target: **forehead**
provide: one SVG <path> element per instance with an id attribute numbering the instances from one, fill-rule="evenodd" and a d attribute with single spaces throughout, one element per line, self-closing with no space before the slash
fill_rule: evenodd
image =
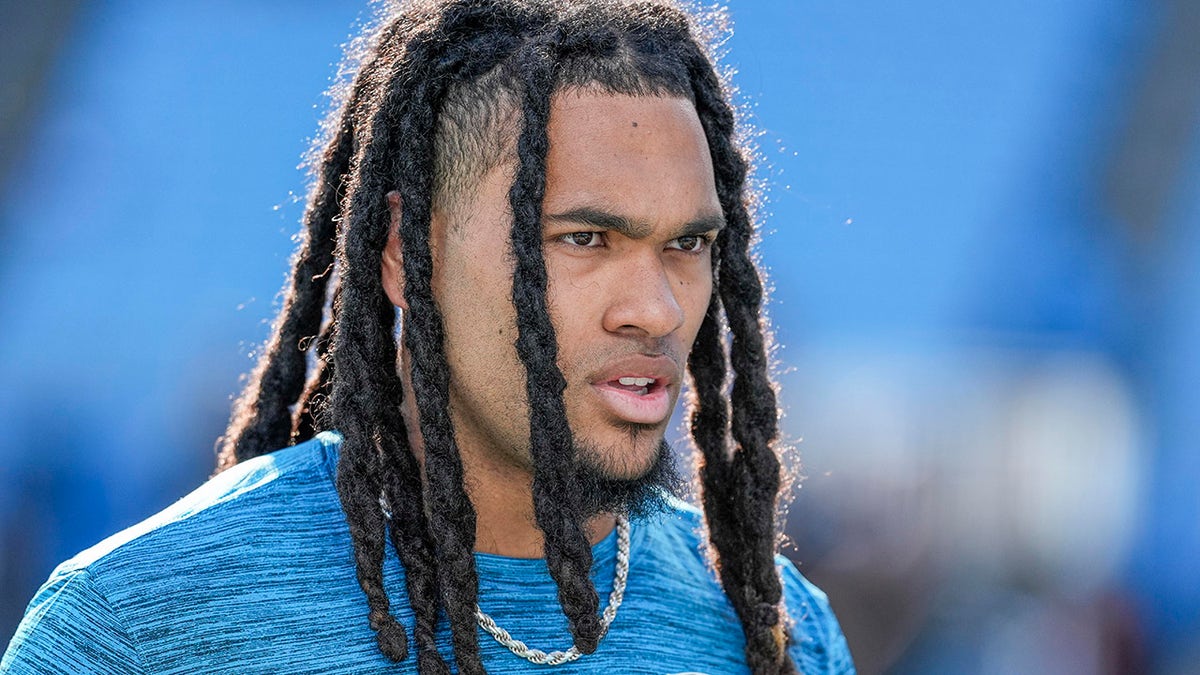
<path id="1" fill-rule="evenodd" d="M 568 90 L 557 93 L 552 100 L 548 134 L 550 145 L 547 161 L 545 208 L 547 212 L 587 203 L 597 206 L 621 209 L 622 215 L 650 222 L 665 220 L 686 221 L 701 213 L 719 209 L 708 146 L 694 106 L 688 99 L 679 97 L 615 95 L 587 90 Z"/>

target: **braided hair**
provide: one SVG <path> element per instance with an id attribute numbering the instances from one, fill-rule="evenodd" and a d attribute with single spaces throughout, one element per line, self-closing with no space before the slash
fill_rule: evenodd
<path id="1" fill-rule="evenodd" d="M 478 583 L 474 560 L 476 514 L 463 482 L 463 465 L 451 423 L 443 320 L 431 288 L 430 226 L 434 210 L 452 211 L 487 171 L 514 155 L 515 175 L 509 194 L 512 209 L 513 299 L 518 312 L 516 350 L 527 374 L 535 519 L 544 534 L 545 557 L 578 650 L 590 654 L 602 635 L 597 593 L 590 580 L 591 550 L 583 529 L 584 509 L 574 489 L 574 445 L 562 398 L 565 380 L 557 365 L 557 343 L 546 302 L 547 276 L 541 251 L 541 219 L 551 99 L 564 88 L 588 88 L 611 94 L 677 96 L 693 101 L 711 153 L 717 192 L 726 222 L 713 245 L 714 292 L 688 361 L 692 437 L 701 454 L 699 476 L 712 560 L 746 635 L 746 658 L 754 674 L 794 673 L 781 606 L 782 586 L 774 562 L 781 469 L 774 447 L 778 422 L 762 320 L 763 289 L 750 249 L 753 227 L 746 150 L 739 144 L 734 112 L 698 20 L 664 1 L 594 0 L 419 0 L 388 9 L 360 44 L 359 66 L 326 125 L 326 141 L 312 161 L 314 179 L 303 221 L 304 232 L 273 333 L 235 408 L 219 452 L 218 469 L 311 438 L 319 428 L 337 428 L 344 438 L 335 480 L 352 538 L 357 578 L 366 598 L 368 620 L 382 652 L 396 662 L 409 658 L 409 637 L 392 613 L 381 570 L 389 537 L 404 566 L 408 600 L 416 615 L 412 636 L 419 673 L 449 673 L 434 641 L 440 608 L 449 619 L 457 670 L 483 674 L 475 618 Z M 395 190 L 404 204 L 399 222 L 406 306 L 401 321 L 425 462 L 417 462 L 401 411 L 404 393 L 397 367 L 396 312 L 381 283 L 382 258 L 392 224 L 386 195 Z M 380 495 L 400 517 L 385 520 Z"/>

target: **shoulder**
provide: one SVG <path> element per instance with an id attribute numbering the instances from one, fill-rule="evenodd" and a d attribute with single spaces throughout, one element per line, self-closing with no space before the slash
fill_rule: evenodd
<path id="1" fill-rule="evenodd" d="M 786 608 L 792 623 L 792 655 L 803 672 L 822 673 L 855 673 L 853 662 L 844 636 L 826 594 L 802 575 L 791 561 L 782 556 L 777 556 L 777 565 L 781 570 Z"/>
<path id="2" fill-rule="evenodd" d="M 98 660 L 76 671 L 109 672 L 103 664 L 116 663 L 111 672 L 137 672 L 131 665 L 154 636 L 169 634 L 170 616 L 178 618 L 190 613 L 211 618 L 210 604 L 254 592 L 264 578 L 287 578 L 271 571 L 294 568 L 307 562 L 326 568 L 330 556 L 350 547 L 332 477 L 340 436 L 328 432 L 302 444 L 249 460 L 219 474 L 166 509 L 76 555 L 59 566 L 33 599 L 6 653 L 3 672 L 27 672 L 19 668 L 25 662 L 36 673 L 38 660 L 46 657 L 54 663 L 67 663 L 57 651 L 64 645 L 78 644 Z"/>
<path id="3" fill-rule="evenodd" d="M 290 514 L 308 515 L 330 509 L 329 498 L 336 495 L 332 482 L 340 436 L 327 431 L 304 443 L 245 461 L 213 477 L 192 492 L 158 513 L 104 540 L 63 563 L 55 573 L 65 573 L 77 569 L 88 569 L 91 573 L 108 575 L 133 561 L 143 566 L 147 560 L 174 559 L 207 547 L 253 544 L 254 530 L 269 527 L 277 529 L 287 523 L 278 521 Z"/>
<path id="4" fill-rule="evenodd" d="M 104 595 L 86 569 L 63 570 L 59 568 L 31 601 L 24 619 L 17 629 L 0 663 L 0 673 L 60 673 L 79 672 L 102 673 L 142 673 L 141 661 L 135 645 Z"/>
<path id="5" fill-rule="evenodd" d="M 789 559 L 779 554 L 775 560 L 783 584 L 784 604 L 791 623 L 792 655 L 803 673 L 854 673 L 854 666 L 844 637 L 826 594 L 802 575 Z M 720 593 L 720 585 L 708 557 L 703 512 L 682 500 L 671 498 L 663 514 L 646 521 L 648 547 L 659 561 L 670 569 L 671 574 L 685 576 L 696 587 L 710 587 Z"/>

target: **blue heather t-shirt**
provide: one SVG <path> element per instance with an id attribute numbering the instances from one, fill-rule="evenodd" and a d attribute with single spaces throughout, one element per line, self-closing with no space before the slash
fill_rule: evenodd
<path id="1" fill-rule="evenodd" d="M 35 596 L 0 664 L 0 673 L 366 673 L 415 673 L 415 655 L 396 665 L 381 654 L 367 622 L 365 598 L 357 584 L 350 537 L 333 481 L 340 436 L 326 432 L 306 443 L 239 464 L 155 516 L 96 545 L 59 566 Z M 558 667 L 537 666 L 518 657 L 481 630 L 479 640 L 484 666 L 492 673 L 745 673 L 744 637 L 733 609 L 704 560 L 697 531 L 701 514 L 678 503 L 671 513 L 633 522 L 627 590 L 617 616 L 595 653 Z M 545 652 L 569 647 L 568 627 L 544 561 L 477 554 L 481 608 L 518 639 Z M 825 596 L 780 557 L 787 610 L 793 621 L 791 655 L 804 674 L 854 672 L 847 646 Z M 389 547 L 384 572 L 393 612 L 411 633 L 413 622 L 398 558 Z M 613 584 L 616 550 L 615 532 L 594 547 L 593 579 L 604 607 Z M 449 627 L 443 615 L 437 640 L 444 656 L 453 663 Z"/>

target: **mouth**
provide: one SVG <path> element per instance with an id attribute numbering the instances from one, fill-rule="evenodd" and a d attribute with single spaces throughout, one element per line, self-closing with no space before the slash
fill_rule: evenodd
<path id="1" fill-rule="evenodd" d="M 623 360 L 613 365 L 591 383 L 600 398 L 602 406 L 610 413 L 623 421 L 638 424 L 657 424 L 669 419 L 673 402 L 670 388 L 674 380 L 675 362 L 664 356 L 651 357 L 639 356 Z"/>
<path id="2" fill-rule="evenodd" d="M 621 377 L 616 380 L 605 383 L 606 386 L 630 392 L 640 396 L 644 396 L 648 394 L 651 388 L 659 388 L 656 378 L 628 376 L 630 377 Z"/>

